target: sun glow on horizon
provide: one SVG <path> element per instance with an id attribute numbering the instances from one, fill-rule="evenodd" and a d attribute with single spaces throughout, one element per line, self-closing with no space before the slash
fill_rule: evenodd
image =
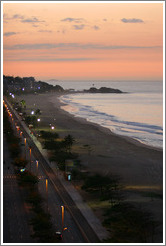
<path id="1" fill-rule="evenodd" d="M 75 79 L 112 79 L 123 80 L 128 79 L 143 80 L 162 80 L 163 74 L 163 3 L 159 2 L 140 3 L 130 3 L 126 2 L 122 3 L 101 2 L 67 3 L 60 3 L 56 2 L 33 3 L 27 2 L 13 3 L 3 2 L 3 62 L 4 74 L 23 77 L 26 76 L 33 76 L 38 78 Z"/>

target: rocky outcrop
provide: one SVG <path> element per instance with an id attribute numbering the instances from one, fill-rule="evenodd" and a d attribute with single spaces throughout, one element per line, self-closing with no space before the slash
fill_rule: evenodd
<path id="1" fill-rule="evenodd" d="M 88 90 L 84 90 L 84 92 L 95 93 L 124 93 L 118 89 L 109 88 L 105 87 L 102 87 L 98 89 L 94 87 L 92 87 Z"/>

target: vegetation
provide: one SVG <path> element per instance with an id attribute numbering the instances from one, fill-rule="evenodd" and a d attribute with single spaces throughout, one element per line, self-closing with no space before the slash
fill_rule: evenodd
<path id="1" fill-rule="evenodd" d="M 37 117 L 34 115 L 30 116 L 32 115 L 29 115 L 25 117 L 25 121 L 28 125 L 32 124 L 34 128 L 35 127 L 37 126 Z"/>
<path id="2" fill-rule="evenodd" d="M 23 109 L 24 108 L 25 109 L 26 108 L 26 104 L 25 100 L 22 99 L 20 102 L 20 103 Z"/>
<path id="3" fill-rule="evenodd" d="M 28 163 L 28 161 L 22 157 L 18 157 L 14 159 L 14 163 L 13 163 L 15 167 L 19 168 L 17 169 L 24 168 L 25 168 Z"/>
<path id="4" fill-rule="evenodd" d="M 38 177 L 34 175 L 30 172 L 29 171 L 25 171 L 21 173 L 19 173 L 18 178 L 19 184 L 22 186 L 27 186 L 29 188 L 34 188 L 34 184 L 35 186 L 39 181 Z"/>
<path id="5" fill-rule="evenodd" d="M 155 233 L 155 230 L 158 225 L 158 224 L 153 218 L 152 214 L 148 212 L 135 207 L 128 203 L 123 202 L 115 205 L 111 207 L 107 210 L 105 214 L 106 218 L 103 225 L 111 229 L 111 238 L 106 242 L 115 243 L 142 243 L 153 242 L 153 238 Z"/>
<path id="6" fill-rule="evenodd" d="M 41 115 L 41 113 L 40 109 L 37 109 L 35 112 L 36 117 L 37 116 Z"/>
<path id="7" fill-rule="evenodd" d="M 32 236 L 32 237 L 37 238 L 38 238 L 41 243 L 53 243 L 57 242 L 57 238 L 56 240 L 54 232 L 52 225 L 49 214 L 43 211 L 38 212 L 40 213 L 35 213 L 34 217 L 31 220 L 30 224 L 33 225 L 34 232 Z"/>
<path id="8" fill-rule="evenodd" d="M 75 140 L 71 135 L 67 135 L 64 139 L 63 143 L 64 147 L 68 153 L 71 153 L 71 148 L 73 144 L 75 141 Z"/>
<path id="9" fill-rule="evenodd" d="M 50 91 L 61 92 L 65 91 L 64 90 L 61 86 L 57 85 L 54 86 L 42 81 L 36 81 L 34 77 L 26 77 L 20 78 L 22 77 L 5 76 L 4 74 L 3 79 L 3 86 L 4 94 L 10 93 L 13 92 L 16 94 L 21 94 L 34 93 L 38 93 L 38 92 L 42 93 Z M 10 88 L 10 92 L 9 90 Z"/>
<path id="10" fill-rule="evenodd" d="M 19 138 L 15 136 L 14 132 L 11 126 L 11 124 L 8 119 L 8 115 L 4 107 L 3 114 L 3 119 L 4 133 L 6 134 L 6 138 L 9 144 L 10 153 L 12 158 L 16 158 L 20 156 L 20 140 Z"/>
<path id="11" fill-rule="evenodd" d="M 82 189 L 86 190 L 88 192 L 95 193 L 96 195 L 96 196 L 100 197 L 100 200 L 109 200 L 111 204 L 115 204 L 120 202 L 123 199 L 122 192 L 120 189 L 122 188 L 119 182 L 119 178 L 115 176 L 109 177 L 106 176 L 104 177 L 98 174 L 95 175 L 86 177 L 83 187 L 82 185 Z"/>

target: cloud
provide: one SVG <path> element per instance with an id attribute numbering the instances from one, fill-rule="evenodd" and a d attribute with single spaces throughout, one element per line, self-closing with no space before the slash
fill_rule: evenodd
<path id="1" fill-rule="evenodd" d="M 145 22 L 141 19 L 137 19 L 135 18 L 129 19 L 124 18 L 120 20 L 124 23 L 143 23 Z"/>
<path id="2" fill-rule="evenodd" d="M 11 19 L 24 19 L 24 16 L 18 14 L 14 14 L 16 15 L 13 15 Z"/>
<path id="3" fill-rule="evenodd" d="M 39 27 L 39 25 L 33 24 L 31 25 L 34 27 Z"/>
<path id="4" fill-rule="evenodd" d="M 4 36 L 8 37 L 11 36 L 18 34 L 17 32 L 6 32 L 5 31 Z"/>
<path id="5" fill-rule="evenodd" d="M 15 14 L 10 17 L 6 14 L 4 14 L 3 17 L 4 23 L 8 23 L 8 20 L 12 20 L 15 21 L 13 20 L 17 21 L 17 20 L 23 23 L 28 23 L 32 24 L 33 27 L 38 27 L 38 25 L 34 25 L 38 23 L 38 24 L 41 23 L 45 23 L 45 21 L 44 20 L 40 20 L 36 17 L 35 16 L 28 18 L 24 16 L 19 14 Z"/>
<path id="6" fill-rule="evenodd" d="M 55 43 L 57 44 L 51 43 L 37 43 L 35 44 L 24 44 L 10 45 L 12 46 L 7 45 L 5 46 L 4 44 L 4 49 L 7 50 L 30 50 L 49 49 L 57 49 L 55 48 L 62 49 L 69 49 L 67 50 L 76 49 L 82 49 L 86 50 L 91 49 L 102 50 L 106 50 L 125 49 L 155 49 L 162 48 L 162 46 L 127 46 L 119 45 L 121 46 L 111 45 L 106 45 L 90 43 L 83 44 L 77 43 Z"/>
<path id="7" fill-rule="evenodd" d="M 64 29 L 60 30 L 57 30 L 57 34 L 58 33 L 66 34 L 66 30 Z"/>
<path id="8" fill-rule="evenodd" d="M 26 18 L 22 15 L 16 14 L 14 14 L 14 15 L 10 17 L 6 14 L 4 14 L 3 17 L 4 20 L 18 20 Z"/>
<path id="9" fill-rule="evenodd" d="M 26 61 L 37 62 L 35 61 L 40 62 L 46 62 L 44 61 L 51 62 L 74 62 L 83 61 L 98 60 L 95 58 L 90 58 L 82 57 L 74 58 L 76 57 L 62 58 L 55 58 L 47 56 L 48 57 L 36 57 L 32 58 L 26 57 L 21 58 L 15 57 L 10 58 L 10 57 L 4 60 L 7 61 Z"/>
<path id="10" fill-rule="evenodd" d="M 39 30 L 38 32 L 48 33 L 52 33 L 52 31 L 50 30 Z"/>
<path id="11" fill-rule="evenodd" d="M 100 29 L 98 25 L 97 27 L 96 25 L 92 27 L 94 30 L 99 30 Z"/>
<path id="12" fill-rule="evenodd" d="M 70 22 L 81 23 L 85 21 L 85 19 L 81 18 L 73 18 L 69 17 L 61 20 L 63 22 Z"/>
<path id="13" fill-rule="evenodd" d="M 31 17 L 33 18 L 29 18 L 21 20 L 21 22 L 26 23 L 35 23 L 46 22 L 44 21 L 38 20 L 38 18 L 36 17 Z"/>
<path id="14" fill-rule="evenodd" d="M 73 25 L 73 28 L 76 30 L 83 30 L 85 26 L 86 25 L 82 24 L 80 25 Z"/>

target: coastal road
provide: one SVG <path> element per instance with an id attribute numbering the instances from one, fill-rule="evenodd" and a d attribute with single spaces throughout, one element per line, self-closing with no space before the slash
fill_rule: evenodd
<path id="1" fill-rule="evenodd" d="M 32 147 L 32 151 L 34 158 L 38 160 L 45 174 L 48 178 L 50 186 L 54 187 L 54 191 L 61 201 L 61 203 L 69 213 L 71 218 L 68 219 L 78 228 L 74 230 L 76 235 L 80 234 L 82 238 L 81 240 L 82 242 L 91 243 L 99 243 L 100 241 L 97 235 L 89 224 L 88 222 L 76 205 L 58 178 L 58 177 L 53 171 L 49 165 L 47 161 L 41 153 L 33 141 L 31 137 L 30 137 L 25 125 L 20 119 L 16 112 L 12 108 L 9 103 L 7 103 L 16 121 L 19 122 L 20 127 L 23 132 L 24 137 L 26 137 L 28 144 L 28 145 Z M 55 201 L 51 200 L 53 201 L 49 201 L 49 204 L 55 204 Z M 70 238 L 65 241 L 69 243 L 71 239 Z M 64 230 L 64 238 L 67 233 Z M 70 225 L 68 231 L 69 233 L 70 231 Z M 51 197 L 55 197 L 55 193 L 54 195 Z"/>
<path id="2" fill-rule="evenodd" d="M 8 147 L 5 136 L 4 136 L 3 140 L 4 156 L 3 161 L 4 159 L 3 166 L 3 243 L 35 243 L 35 240 L 31 238 L 31 234 L 32 232 L 28 224 L 28 220 L 29 216 L 27 213 L 27 211 L 22 198 L 23 193 L 22 195 L 21 191 L 18 186 L 15 174 L 14 173 L 13 165 L 11 163 L 10 154 L 8 148 Z"/>

